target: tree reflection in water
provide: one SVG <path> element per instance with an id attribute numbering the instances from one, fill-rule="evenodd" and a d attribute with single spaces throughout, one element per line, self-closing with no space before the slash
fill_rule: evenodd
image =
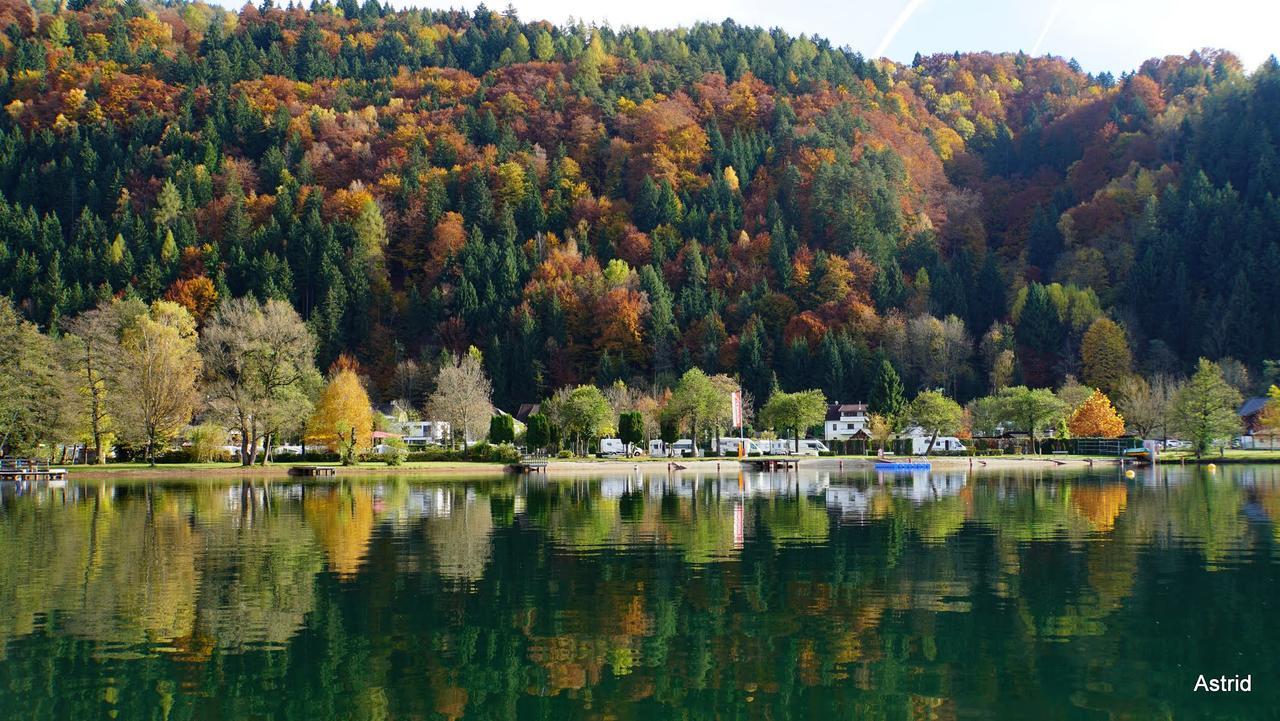
<path id="1" fill-rule="evenodd" d="M 0 718 L 236 719 L 869 717 L 928 718 L 1116 715 L 1128 718 L 1238 717 L 1269 701 L 1264 695 L 1209 699 L 1189 692 L 1197 673 L 1274 677 L 1277 624 L 1265 603 L 1280 590 L 1275 570 L 1280 471 L 1271 466 L 1233 466 L 1212 474 L 1196 468 L 1158 468 L 1131 481 L 1090 473 L 722 474 L 425 483 L 396 479 L 329 485 L 163 483 L 82 486 L 0 494 Z"/>

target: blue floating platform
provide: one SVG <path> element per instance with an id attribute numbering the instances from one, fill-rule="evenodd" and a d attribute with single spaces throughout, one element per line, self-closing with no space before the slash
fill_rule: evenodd
<path id="1" fill-rule="evenodd" d="M 914 462 L 910 463 L 874 463 L 875 470 L 890 471 L 931 470 L 932 466 L 930 462 Z"/>

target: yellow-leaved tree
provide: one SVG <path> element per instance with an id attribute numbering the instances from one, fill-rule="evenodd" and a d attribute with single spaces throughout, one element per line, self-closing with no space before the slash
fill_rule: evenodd
<path id="1" fill-rule="evenodd" d="M 330 377 L 308 422 L 306 436 L 307 442 L 326 446 L 329 450 L 340 452 L 343 465 L 353 465 L 358 452 L 371 448 L 373 425 L 372 409 L 368 395 L 358 374 L 355 361 L 344 354 L 334 364 L 330 371 Z"/>
<path id="2" fill-rule="evenodd" d="M 1068 425 L 1071 434 L 1076 437 L 1091 437 L 1114 438 L 1123 435 L 1125 428 L 1124 420 L 1114 408 L 1109 398 L 1102 391 L 1097 390 L 1077 408 L 1070 418 Z"/>

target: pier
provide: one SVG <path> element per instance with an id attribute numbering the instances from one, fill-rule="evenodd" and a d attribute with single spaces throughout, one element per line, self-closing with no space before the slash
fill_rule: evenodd
<path id="1" fill-rule="evenodd" d="M 51 467 L 48 460 L 38 459 L 3 458 L 0 462 L 0 481 L 65 481 L 67 477 L 67 469 Z"/>
<path id="2" fill-rule="evenodd" d="M 337 467 L 333 466 L 291 466 L 288 471 L 289 475 L 293 476 L 312 477 L 335 477 L 337 474 Z"/>
<path id="3" fill-rule="evenodd" d="M 741 465 L 745 468 L 756 471 L 785 471 L 798 470 L 799 462 L 799 458 L 762 458 L 758 459 L 744 459 L 740 460 Z"/>
<path id="4" fill-rule="evenodd" d="M 511 464 L 507 466 L 507 471 L 522 474 L 542 472 L 543 473 L 547 472 L 548 462 L 546 458 L 538 457 L 524 457 L 519 462 Z"/>

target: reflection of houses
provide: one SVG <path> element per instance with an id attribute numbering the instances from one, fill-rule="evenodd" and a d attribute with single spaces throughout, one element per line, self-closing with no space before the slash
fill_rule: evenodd
<path id="1" fill-rule="evenodd" d="M 830 441 L 842 441 L 858 439 L 865 440 L 869 438 L 868 425 L 869 421 L 867 404 L 835 403 L 828 406 L 827 413 L 824 424 L 825 440 Z"/>
<path id="2" fill-rule="evenodd" d="M 872 497 L 885 492 L 894 497 L 905 498 L 914 504 L 919 505 L 958 495 L 967 484 L 967 471 L 945 472 L 922 470 L 908 472 L 880 472 L 876 474 L 877 483 L 872 485 L 853 484 L 849 485 L 834 485 L 827 489 L 825 494 L 827 507 L 847 517 L 864 517 L 869 513 Z"/>

